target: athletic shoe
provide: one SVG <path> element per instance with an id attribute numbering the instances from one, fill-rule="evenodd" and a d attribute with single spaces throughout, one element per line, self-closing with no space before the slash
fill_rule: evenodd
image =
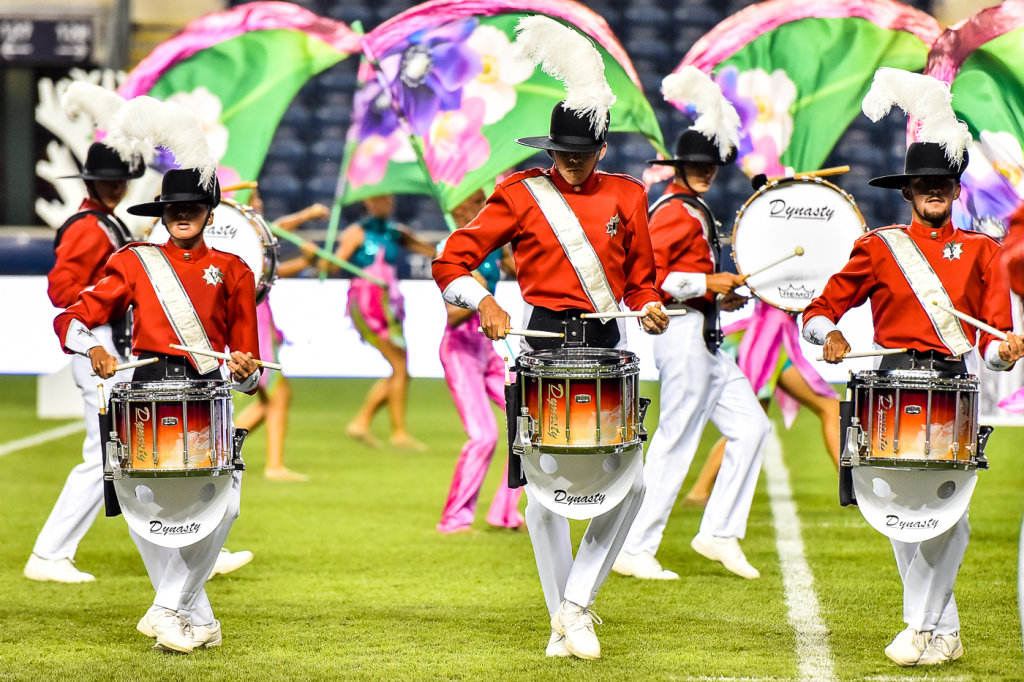
<path id="1" fill-rule="evenodd" d="M 232 572 L 244 566 L 253 560 L 253 552 L 244 550 L 236 552 L 231 552 L 225 548 L 221 548 L 215 564 L 210 574 L 210 578 L 220 575 Z"/>
<path id="2" fill-rule="evenodd" d="M 760 572 L 748 562 L 736 538 L 722 538 L 701 532 L 696 535 L 691 542 L 691 547 L 698 553 L 711 560 L 721 562 L 727 569 L 740 576 L 749 579 L 756 579 L 760 577 Z"/>
<path id="3" fill-rule="evenodd" d="M 148 610 L 139 621 L 136 627 L 137 631 L 149 638 L 156 638 L 156 633 L 153 629 L 149 621 L 150 612 Z"/>
<path id="4" fill-rule="evenodd" d="M 164 608 L 157 607 L 150 610 L 143 618 L 154 633 L 157 641 L 155 648 L 183 653 L 191 653 L 196 645 L 190 633 L 190 625 L 174 611 Z"/>
<path id="5" fill-rule="evenodd" d="M 566 649 L 573 655 L 579 658 L 591 660 L 600 658 L 600 645 L 594 629 L 594 622 L 601 623 L 600 618 L 592 611 L 567 600 L 561 603 L 559 610 L 552 616 L 552 628 L 554 632 L 563 636 Z"/>
<path id="6" fill-rule="evenodd" d="M 933 636 L 917 663 L 918 666 L 937 665 L 958 659 L 964 654 L 964 648 L 958 632 L 957 633 L 937 635 Z"/>
<path id="7" fill-rule="evenodd" d="M 550 638 L 545 650 L 546 657 L 568 657 L 572 656 L 565 643 L 565 637 L 552 629 Z"/>
<path id="8" fill-rule="evenodd" d="M 190 632 L 195 648 L 207 648 L 218 647 L 222 645 L 222 632 L 219 620 L 214 620 L 213 622 L 205 625 L 191 625 Z"/>
<path id="9" fill-rule="evenodd" d="M 917 666 L 932 637 L 932 632 L 919 632 L 910 627 L 908 627 L 899 633 L 885 649 L 886 656 L 899 665 L 904 667 Z"/>
<path id="10" fill-rule="evenodd" d="M 68 558 L 50 560 L 44 559 L 33 553 L 24 568 L 24 576 L 29 579 L 39 581 L 50 581 L 64 583 L 82 583 L 95 581 L 94 576 L 76 569 L 72 560 Z"/>
<path id="11" fill-rule="evenodd" d="M 621 551 L 611 569 L 623 575 L 648 580 L 679 580 L 679 574 L 663 568 L 653 554 L 645 551 L 634 555 Z"/>

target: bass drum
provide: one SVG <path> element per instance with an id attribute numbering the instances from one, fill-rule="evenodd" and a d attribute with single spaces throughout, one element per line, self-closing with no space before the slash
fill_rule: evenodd
<path id="1" fill-rule="evenodd" d="M 256 304 L 265 299 L 277 277 L 278 259 L 278 242 L 264 218 L 251 207 L 225 197 L 214 211 L 214 223 L 204 229 L 204 241 L 210 248 L 240 256 L 254 273 L 256 288 Z M 147 238 L 150 243 L 165 243 L 169 237 L 166 227 L 159 220 L 154 225 Z"/>
<path id="2" fill-rule="evenodd" d="M 800 312 L 821 293 L 829 278 L 847 264 L 854 241 L 866 231 L 864 220 L 852 197 L 848 193 L 820 178 L 787 178 L 767 183 L 749 198 L 737 214 L 732 240 L 734 258 L 739 274 L 753 273 L 746 283 L 753 294 L 770 305 L 791 312 Z M 795 256 L 776 265 L 772 264 L 795 252 L 798 247 L 803 249 L 802 256 Z"/>

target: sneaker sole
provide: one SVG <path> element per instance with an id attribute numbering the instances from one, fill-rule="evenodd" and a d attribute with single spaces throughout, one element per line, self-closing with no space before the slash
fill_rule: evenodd
<path id="1" fill-rule="evenodd" d="M 565 648 L 571 655 L 584 660 L 596 660 L 600 658 L 600 652 L 596 655 L 592 655 L 577 651 L 571 644 L 556 616 L 552 618 L 552 629 L 565 638 Z"/>
<path id="2" fill-rule="evenodd" d="M 77 579 L 67 579 L 59 578 L 27 571 L 24 571 L 23 574 L 25 578 L 35 581 L 42 582 L 53 582 L 65 584 L 81 584 L 95 581 L 95 577 L 88 575 L 88 577 Z"/>
<path id="3" fill-rule="evenodd" d="M 220 575 L 231 573 L 247 565 L 252 562 L 254 556 L 251 556 L 243 562 L 230 568 L 220 569 L 215 568 L 211 573 L 210 578 Z"/>
<path id="4" fill-rule="evenodd" d="M 720 559 L 714 556 L 706 549 L 701 544 L 691 541 L 691 548 L 697 553 L 707 559 L 721 564 L 727 570 L 740 577 L 750 580 L 757 579 L 760 577 L 760 573 L 754 569 L 756 575 L 746 575 L 728 566 Z"/>

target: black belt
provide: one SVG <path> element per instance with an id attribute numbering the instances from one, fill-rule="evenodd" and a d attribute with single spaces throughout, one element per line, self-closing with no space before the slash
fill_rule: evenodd
<path id="1" fill-rule="evenodd" d="M 527 342 L 534 350 L 544 350 L 558 348 L 565 346 L 577 346 L 601 348 L 614 348 L 620 340 L 618 324 L 614 319 L 606 322 L 596 319 L 581 319 L 580 314 L 592 312 L 584 309 L 573 309 L 556 311 L 535 305 L 527 327 L 532 330 L 565 333 L 564 339 L 530 337 Z"/>
<path id="2" fill-rule="evenodd" d="M 881 360 L 879 370 L 927 370 L 963 374 L 967 374 L 966 363 L 961 356 L 952 356 L 944 352 L 932 350 L 924 351 L 910 349 L 905 352 L 884 356 Z"/>
<path id="3" fill-rule="evenodd" d="M 135 368 L 131 381 L 162 381 L 168 379 L 211 380 L 218 380 L 222 378 L 218 369 L 202 375 L 192 364 L 186 356 L 174 356 L 152 352 L 142 352 L 139 356 L 140 361 L 152 358 L 157 358 L 157 362 Z"/>

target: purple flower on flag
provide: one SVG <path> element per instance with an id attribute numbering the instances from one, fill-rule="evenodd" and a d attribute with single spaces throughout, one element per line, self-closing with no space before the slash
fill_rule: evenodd
<path id="1" fill-rule="evenodd" d="M 786 174 L 786 169 L 780 164 L 780 157 L 789 145 L 793 124 L 789 109 L 796 97 L 796 86 L 781 69 L 769 74 L 761 69 L 740 72 L 734 67 L 730 66 L 721 70 L 715 79 L 726 98 L 732 102 L 741 120 L 741 136 L 738 154 L 738 162 L 746 173 L 752 176 L 762 172 L 771 175 Z"/>
<path id="2" fill-rule="evenodd" d="M 998 239 L 1003 237 L 1010 216 L 1020 203 L 1019 193 L 1024 192 L 1024 154 L 1017 139 L 1011 133 L 982 130 L 977 141 L 969 146 L 969 164 L 963 176 L 960 197 L 953 207 L 953 219 L 958 226 L 983 232 Z"/>
<path id="3" fill-rule="evenodd" d="M 490 150 L 489 142 L 480 132 L 487 106 L 485 99 L 468 97 L 463 100 L 462 107 L 457 110 L 440 114 L 431 130 L 425 146 L 425 162 L 434 181 L 457 186 L 469 171 L 480 167 L 489 158 Z"/>
<path id="4" fill-rule="evenodd" d="M 397 127 L 397 119 L 391 109 L 390 97 L 394 98 L 416 134 L 425 136 L 438 112 L 456 110 L 461 104 L 463 87 L 482 71 L 483 66 L 481 56 L 466 43 L 478 21 L 474 18 L 468 18 L 417 31 L 388 49 L 379 59 L 380 70 L 388 87 L 386 91 L 373 73 L 363 78 L 364 84 L 354 99 L 355 116 L 360 123 L 360 138 L 372 134 L 387 136 Z"/>

